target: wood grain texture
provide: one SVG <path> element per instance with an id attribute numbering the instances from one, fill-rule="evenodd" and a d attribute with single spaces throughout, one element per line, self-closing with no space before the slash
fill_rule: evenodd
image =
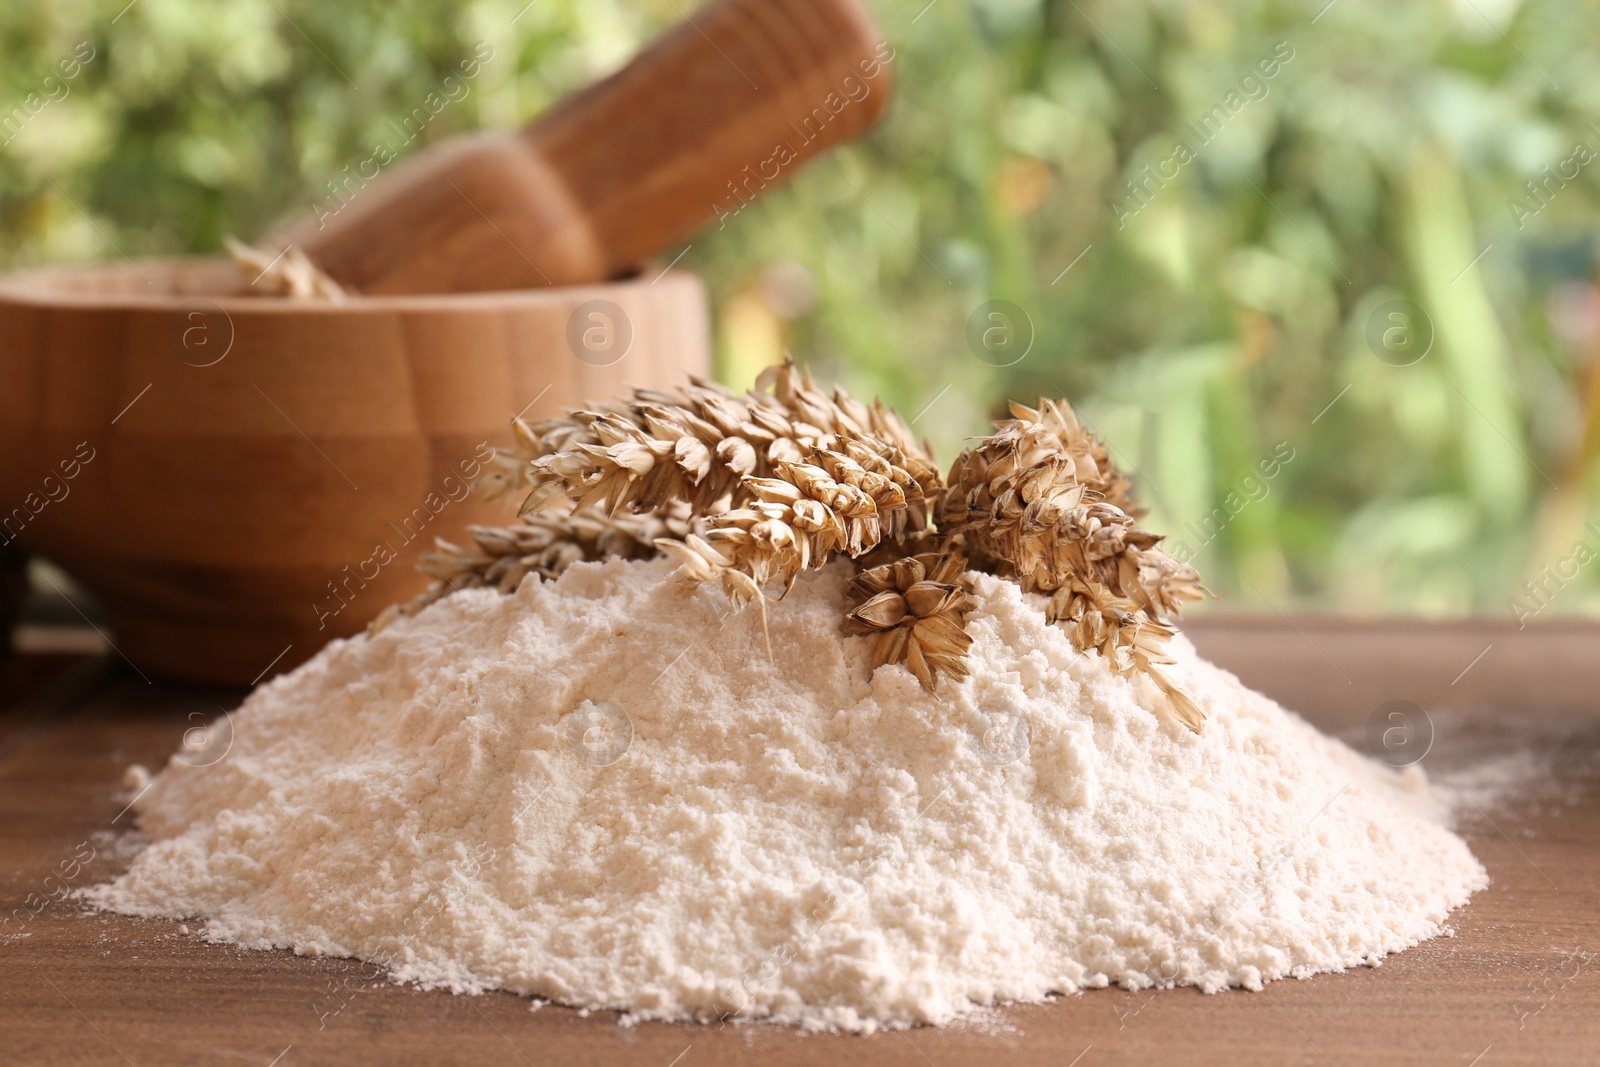
<path id="1" fill-rule="evenodd" d="M 292 667 L 333 637 L 358 632 L 380 609 L 423 588 L 414 561 L 436 538 L 459 539 L 470 523 L 505 522 L 511 511 L 465 491 L 491 447 L 509 445 L 512 416 L 540 419 L 632 385 L 671 387 L 709 367 L 707 304 L 701 281 L 681 271 L 623 282 L 507 293 L 357 299 L 341 304 L 228 295 L 240 277 L 230 265 L 203 259 L 49 271 L 0 278 L 0 521 L 9 540 L 61 564 L 107 604 L 119 650 L 144 674 L 250 683 L 282 653 L 273 670 Z M 619 312 L 632 333 L 628 348 L 596 353 L 571 343 L 574 319 Z M 608 301 L 615 310 L 584 311 L 590 301 Z"/>
<path id="2" fill-rule="evenodd" d="M 876 120 L 890 98 L 892 50 L 856 0 L 719 0 L 695 10 L 617 73 L 575 94 L 515 135 L 476 135 L 451 139 L 381 173 L 341 177 L 339 197 L 271 242 L 294 241 L 337 281 L 365 293 L 408 293 L 525 288 L 593 283 L 631 270 L 719 215 L 731 214 L 770 185 L 780 184 L 818 153 L 854 137 Z"/>
<path id="3" fill-rule="evenodd" d="M 1543 769 L 1526 793 L 1468 816 L 1462 828 L 1494 881 L 1452 920 L 1457 933 L 1391 957 L 1379 968 L 1270 984 L 1263 993 L 1097 990 L 1043 1004 L 999 1009 L 963 1026 L 853 1037 L 801 1034 L 772 1026 L 617 1026 L 613 1015 L 530 1005 L 511 995 L 460 997 L 366 981 L 360 964 L 208 945 L 173 922 L 90 915 L 55 895 L 105 877 L 121 867 L 115 841 L 128 819 L 118 781 L 128 761 L 158 762 L 173 748 L 186 725 L 182 705 L 200 697 L 227 703 L 240 691 L 150 687 L 125 670 L 100 678 L 67 661 L 23 665 L 36 696 L 18 700 L 19 680 L 0 680 L 8 701 L 0 722 L 0 915 L 13 917 L 0 938 L 0 1032 L 7 1064 L 95 1064 L 547 1064 L 700 1067 L 737 1063 L 861 1065 L 1237 1065 L 1589 1065 L 1600 1050 L 1600 847 L 1600 707 L 1565 700 L 1594 676 L 1590 664 L 1563 651 L 1596 644 L 1600 629 L 1572 624 L 1526 632 L 1479 624 L 1438 627 L 1392 622 L 1369 628 L 1333 623 L 1225 619 L 1192 627 L 1198 643 L 1224 664 L 1290 705 L 1312 706 L 1325 729 L 1360 729 L 1371 709 L 1329 669 L 1323 654 L 1380 696 L 1442 685 L 1453 697 L 1428 705 L 1438 736 L 1426 764 L 1434 775 L 1519 751 Z M 1452 687 L 1450 680 L 1487 643 L 1494 649 Z M 1514 703 L 1496 696 L 1512 678 L 1518 680 Z"/>

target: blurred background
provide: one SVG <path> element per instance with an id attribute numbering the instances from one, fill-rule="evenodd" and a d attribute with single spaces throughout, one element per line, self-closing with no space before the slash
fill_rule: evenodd
<path id="1" fill-rule="evenodd" d="M 1593 3 L 1502 0 L 1268 3 L 1171 0 L 877 0 L 871 5 L 893 48 L 898 97 L 881 126 L 679 250 L 713 289 L 719 376 L 740 387 L 788 350 L 818 374 L 897 405 L 947 460 L 1012 398 L 1065 394 L 1110 442 L 1175 554 L 1191 557 L 1228 609 L 1541 616 L 1600 610 L 1595 455 L 1600 439 L 1600 319 L 1594 211 L 1600 168 L 1600 25 Z M 0 266 L 217 250 L 228 233 L 251 237 L 323 200 L 340 169 L 364 157 L 480 42 L 493 50 L 479 76 L 426 127 L 426 139 L 520 125 L 564 94 L 621 65 L 645 40 L 689 10 L 688 0 L 134 0 L 12 0 L 0 10 L 0 209 Z"/>

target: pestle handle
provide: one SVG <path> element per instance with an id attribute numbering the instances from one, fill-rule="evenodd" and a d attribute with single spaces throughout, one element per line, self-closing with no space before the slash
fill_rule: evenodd
<path id="1" fill-rule="evenodd" d="M 809 158 L 862 132 L 880 115 L 890 95 L 892 50 L 856 0 L 715 0 L 658 39 L 621 70 L 573 95 L 513 136 L 472 136 L 452 139 L 381 176 L 333 218 L 307 219 L 281 239 L 298 243 L 335 281 L 366 293 L 488 290 L 597 282 L 627 272 L 715 219 L 727 222 L 760 192 L 786 180 Z"/>
<path id="2" fill-rule="evenodd" d="M 561 104 L 523 135 L 566 180 L 605 250 L 609 272 L 625 269 L 671 245 L 708 221 L 734 213 L 763 189 L 787 178 L 806 159 L 860 134 L 875 121 L 889 97 L 888 47 L 855 0 L 724 0 L 697 11 L 626 68 Z"/>

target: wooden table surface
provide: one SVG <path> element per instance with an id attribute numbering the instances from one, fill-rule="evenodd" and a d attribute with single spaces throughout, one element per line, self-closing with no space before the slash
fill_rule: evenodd
<path id="1" fill-rule="evenodd" d="M 113 658 L 30 654 L 0 672 L 0 916 L 0 1062 L 8 1064 L 247 1064 L 282 1067 L 316 1064 L 625 1064 L 646 1067 L 708 1067 L 715 1064 L 950 1065 L 1005 1063 L 1084 1067 L 1112 1064 L 1424 1064 L 1461 1067 L 1600 1064 L 1600 700 L 1595 694 L 1600 628 L 1573 623 L 1531 627 L 1211 618 L 1190 628 L 1202 651 L 1325 728 L 1356 738 L 1379 703 L 1404 698 L 1428 709 L 1437 737 L 1424 765 L 1437 780 L 1482 783 L 1487 762 L 1522 768 L 1523 783 L 1495 800 L 1469 787 L 1462 829 L 1493 880 L 1453 921 L 1456 933 L 1392 957 L 1379 968 L 1270 984 L 1263 993 L 1096 990 L 1042 1004 L 993 1010 L 962 1026 L 853 1036 L 803 1034 L 769 1025 L 617 1027 L 614 1015 L 542 1007 L 503 993 L 467 998 L 364 981 L 356 963 L 208 945 L 171 923 L 89 914 L 66 893 L 109 876 L 127 862 L 124 766 L 134 761 L 158 767 L 181 737 L 196 699 L 231 707 L 241 693 L 148 684 Z"/>

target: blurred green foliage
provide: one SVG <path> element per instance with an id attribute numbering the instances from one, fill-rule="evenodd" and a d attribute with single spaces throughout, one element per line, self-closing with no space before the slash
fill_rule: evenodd
<path id="1" fill-rule="evenodd" d="M 1593 5 L 1547 0 L 1264 2 L 1257 0 L 878 0 L 874 11 L 895 52 L 896 103 L 880 128 L 693 242 L 682 262 L 708 276 L 719 316 L 720 373 L 739 386 L 785 347 L 829 377 L 900 405 L 947 457 L 1015 397 L 1065 393 L 1133 471 L 1158 528 L 1235 604 L 1437 613 L 1582 610 L 1600 604 L 1592 568 L 1569 562 L 1594 513 L 1595 446 L 1600 442 L 1600 319 L 1594 214 L 1600 146 L 1600 30 Z M 218 249 L 224 233 L 252 236 L 317 201 L 340 168 L 364 157 L 481 40 L 496 50 L 467 94 L 428 125 L 428 141 L 472 128 L 510 128 L 620 63 L 681 10 L 674 0 L 227 0 L 19 0 L 0 10 L 0 169 L 0 261 L 11 264 Z M 991 300 L 1008 301 L 1023 313 L 977 324 L 1017 330 L 997 352 L 969 345 L 969 318 Z M 1373 351 L 1385 333 L 1431 347 L 1416 363 Z M 1395 299 L 1423 310 L 1390 318 Z"/>

